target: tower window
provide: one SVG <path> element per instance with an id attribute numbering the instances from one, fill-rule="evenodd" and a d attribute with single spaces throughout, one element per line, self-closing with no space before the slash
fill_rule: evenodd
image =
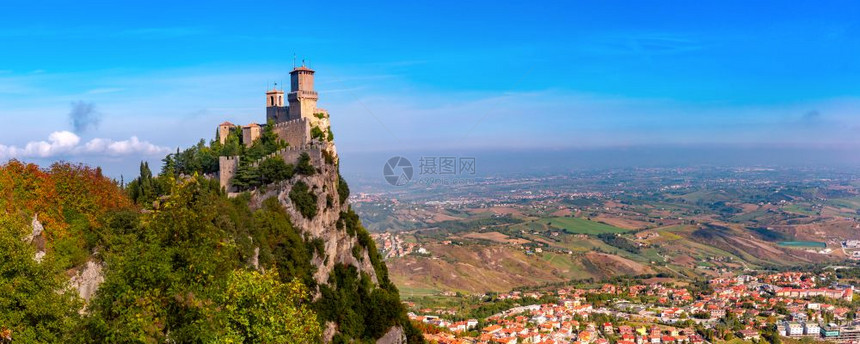
<path id="1" fill-rule="evenodd" d="M 274 103 L 274 98 L 272 95 L 270 98 L 270 105 L 272 106 L 276 105 Z"/>

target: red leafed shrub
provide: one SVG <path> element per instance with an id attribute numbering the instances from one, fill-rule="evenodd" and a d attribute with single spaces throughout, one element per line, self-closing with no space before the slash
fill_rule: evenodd
<path id="1" fill-rule="evenodd" d="M 134 205 L 119 186 L 112 180 L 103 176 L 99 168 L 92 168 L 84 165 L 61 162 L 55 163 L 45 170 L 34 164 L 26 164 L 16 160 L 12 160 L 0 166 L 0 207 L 7 215 L 31 218 L 36 213 L 45 228 L 45 232 L 49 241 L 69 235 L 67 217 L 70 211 L 85 217 L 91 225 L 98 226 L 98 219 L 109 211 L 119 209 L 132 209 Z"/>

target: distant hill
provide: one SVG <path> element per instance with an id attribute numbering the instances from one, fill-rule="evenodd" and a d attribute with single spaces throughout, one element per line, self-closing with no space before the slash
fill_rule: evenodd
<path id="1" fill-rule="evenodd" d="M 506 217 L 497 217 L 494 226 L 469 226 L 475 221 L 461 220 L 455 227 L 439 221 L 434 229 L 404 232 L 393 234 L 424 249 L 428 253 L 391 257 L 388 261 L 393 279 L 407 297 L 457 292 L 476 294 L 487 292 L 504 292 L 523 287 L 577 280 L 604 280 L 619 276 L 640 275 L 658 275 L 692 279 L 713 277 L 725 272 L 750 268 L 778 268 L 839 261 L 843 256 L 831 256 L 806 251 L 806 247 L 792 247 L 779 244 L 790 237 L 784 233 L 764 228 L 750 228 L 718 221 L 693 225 L 671 225 L 646 229 L 635 229 L 636 222 L 617 222 L 635 227 L 622 228 L 578 217 L 553 217 L 522 221 L 502 220 Z"/>

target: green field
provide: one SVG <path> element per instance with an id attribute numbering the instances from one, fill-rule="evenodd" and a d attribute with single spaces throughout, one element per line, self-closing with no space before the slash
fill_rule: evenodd
<path id="1" fill-rule="evenodd" d="M 731 221 L 742 223 L 740 222 L 747 222 L 755 220 L 761 217 L 770 215 L 766 209 L 760 209 L 745 214 L 741 214 L 731 217 Z"/>
<path id="2" fill-rule="evenodd" d="M 580 218 L 570 217 L 553 217 L 541 222 L 549 222 L 553 228 L 560 228 L 571 234 L 584 234 L 595 235 L 603 233 L 622 233 L 630 230 L 620 228 L 605 224 Z"/>
<path id="3" fill-rule="evenodd" d="M 832 199 L 827 202 L 837 206 L 846 208 L 855 209 L 860 209 L 860 198 L 854 197 L 855 198 L 850 198 Z"/>
<path id="4" fill-rule="evenodd" d="M 783 207 L 783 211 L 794 213 L 811 216 L 814 216 L 818 213 L 809 208 L 805 206 L 802 206 L 797 204 L 794 204 Z"/>

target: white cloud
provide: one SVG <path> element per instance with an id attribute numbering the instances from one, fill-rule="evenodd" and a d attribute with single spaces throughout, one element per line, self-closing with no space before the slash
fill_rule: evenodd
<path id="1" fill-rule="evenodd" d="M 0 145 L 0 158 L 4 159 L 11 158 L 46 158 L 89 155 L 98 156 L 155 155 L 164 154 L 171 152 L 170 148 L 156 145 L 133 136 L 127 140 L 115 141 L 111 139 L 95 138 L 83 143 L 78 135 L 68 131 L 57 131 L 50 134 L 47 141 L 33 141 L 28 143 L 23 147 Z"/>
<path id="2" fill-rule="evenodd" d="M 83 147 L 83 151 L 89 154 L 101 154 L 115 156 L 124 155 L 139 154 L 150 155 L 165 154 L 171 151 L 170 148 L 158 146 L 148 142 L 139 140 L 136 136 L 132 136 L 130 139 L 121 141 L 113 141 L 109 139 L 95 138 L 86 143 Z"/>

